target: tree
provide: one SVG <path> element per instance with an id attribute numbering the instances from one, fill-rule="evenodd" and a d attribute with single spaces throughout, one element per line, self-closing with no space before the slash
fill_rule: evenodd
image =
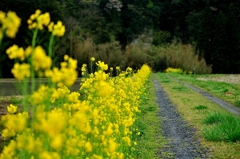
<path id="1" fill-rule="evenodd" d="M 228 39 L 227 40 L 226 22 L 226 17 L 221 10 L 216 21 L 216 27 L 214 35 L 212 41 L 212 56 L 211 54 L 212 62 L 212 67 L 213 73 L 229 73 L 230 69 L 230 62 L 231 52 L 229 52 Z"/>
<path id="2" fill-rule="evenodd" d="M 210 9 L 210 3 L 208 2 L 202 14 L 202 18 L 201 25 L 199 29 L 197 41 L 196 48 L 198 55 L 199 53 L 200 58 L 204 58 L 207 64 L 210 65 L 213 63 L 212 58 L 212 53 L 213 49 L 212 46 L 212 42 L 214 34 L 214 28 L 215 24 L 214 23 L 214 19 L 212 13 Z"/>
<path id="3" fill-rule="evenodd" d="M 235 9 L 234 4 L 230 4 L 227 16 L 227 21 L 226 25 L 228 41 L 229 51 L 229 55 L 230 69 L 231 73 L 239 73 L 240 71 L 240 61 L 239 63 L 240 57 L 240 27 L 239 22 L 237 18 Z"/>

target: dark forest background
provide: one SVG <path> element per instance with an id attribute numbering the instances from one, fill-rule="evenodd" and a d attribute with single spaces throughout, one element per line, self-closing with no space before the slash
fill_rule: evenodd
<path id="1" fill-rule="evenodd" d="M 186 70 L 198 70 L 198 73 L 240 73 L 240 0 L 50 0 L 0 0 L 0 10 L 6 12 L 10 10 L 15 11 L 22 20 L 21 26 L 16 38 L 12 40 L 4 38 L 4 46 L 0 48 L 1 54 L 0 60 L 1 66 L 1 77 L 12 77 L 10 71 L 13 63 L 4 52 L 6 48 L 10 46 L 14 43 L 24 47 L 28 46 L 31 34 L 27 27 L 27 20 L 38 8 L 43 12 L 50 12 L 52 21 L 56 22 L 60 19 L 66 27 L 65 36 L 56 40 L 55 45 L 55 53 L 54 57 L 56 61 L 61 61 L 64 54 L 68 54 L 78 60 L 79 69 L 83 63 L 89 63 L 89 59 L 93 56 L 107 63 L 111 66 L 120 66 L 124 69 L 128 66 L 135 68 L 139 68 L 142 64 L 146 63 L 150 65 L 154 71 L 162 71 L 168 67 L 180 67 Z M 39 44 L 44 46 L 48 39 L 47 33 L 42 32 L 39 36 Z"/>

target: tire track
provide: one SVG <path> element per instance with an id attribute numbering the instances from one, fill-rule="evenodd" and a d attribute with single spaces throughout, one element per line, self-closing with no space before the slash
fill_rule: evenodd
<path id="1" fill-rule="evenodd" d="M 153 81 L 153 82 L 155 86 L 157 99 L 157 105 L 158 103 L 160 109 L 160 113 L 159 115 L 161 119 L 162 132 L 168 143 L 166 147 L 162 150 L 159 153 L 159 154 L 161 158 L 165 157 L 166 159 L 166 153 L 170 153 L 172 155 L 167 157 L 168 158 L 185 159 L 190 159 L 199 158 L 203 159 L 208 158 L 208 151 L 202 147 L 199 141 L 194 137 L 196 130 L 188 125 L 181 117 L 177 111 L 176 108 L 163 90 L 161 86 L 159 81 L 154 76 Z"/>

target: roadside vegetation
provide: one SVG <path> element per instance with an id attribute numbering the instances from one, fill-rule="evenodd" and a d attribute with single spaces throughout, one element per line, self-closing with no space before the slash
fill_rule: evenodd
<path id="1" fill-rule="evenodd" d="M 14 59 L 15 63 L 11 71 L 16 80 L 21 83 L 22 94 L 20 98 L 16 97 L 0 97 L 0 104 L 7 104 L 0 110 L 4 112 L 1 115 L 1 149 L 0 158 L 21 158 L 26 159 L 31 158 L 53 158 L 57 159 L 64 158 L 93 158 L 97 159 L 106 158 L 153 158 L 157 157 L 157 153 L 164 143 L 164 140 L 161 135 L 160 122 L 158 118 L 158 109 L 155 102 L 153 86 L 149 80 L 151 70 L 148 65 L 142 65 L 140 69 L 134 71 L 130 66 L 124 71 L 118 66 L 114 69 L 101 61 L 95 61 L 95 57 L 90 58 L 90 65 L 83 64 L 81 68 L 81 73 L 82 77 L 78 92 L 71 92 L 69 89 L 74 83 L 77 78 L 77 61 L 65 54 L 59 68 L 57 67 L 52 59 L 53 52 L 52 43 L 55 36 L 63 36 L 65 29 L 64 25 L 60 21 L 56 24 L 50 21 L 50 15 L 37 10 L 28 20 L 29 28 L 33 34 L 31 44 L 26 48 L 21 47 L 14 45 L 7 49 L 7 54 L 10 59 Z M 17 33 L 20 20 L 14 12 L 5 13 L 1 12 L 3 34 L 0 38 L 0 43 L 4 36 L 13 36 Z M 38 32 L 44 29 L 47 26 L 50 33 L 50 40 L 49 44 L 47 52 L 40 46 L 35 45 L 38 38 Z M 43 77 L 48 79 L 47 83 L 43 84 L 36 88 L 35 77 Z"/>
<path id="2" fill-rule="evenodd" d="M 145 159 L 147 158 L 151 159 L 155 158 L 159 158 L 158 152 L 165 146 L 166 142 L 163 136 L 162 137 L 161 126 L 161 121 L 159 117 L 159 108 L 156 102 L 155 88 L 153 83 L 152 80 L 152 74 L 145 86 L 146 86 L 146 90 L 145 91 L 141 96 L 141 103 L 139 108 L 141 111 L 140 115 L 137 120 L 136 123 L 138 130 L 141 134 L 137 139 L 137 150 L 136 150 L 138 154 L 137 158 L 141 159 Z M 169 154 L 165 153 L 167 154 L 162 154 L 168 156 Z"/>
<path id="3" fill-rule="evenodd" d="M 200 94 L 186 87 L 181 83 L 175 81 L 168 77 L 169 74 L 163 73 L 157 73 L 157 77 L 161 82 L 161 84 L 171 100 L 177 108 L 182 117 L 192 126 L 197 129 L 196 137 L 200 140 L 204 147 L 208 148 L 210 151 L 210 158 L 240 158 L 240 154 L 239 149 L 240 145 L 239 128 L 239 117 L 228 112 L 214 103 L 205 98 Z M 178 77 L 189 76 L 185 78 L 190 78 L 189 75 L 181 75 L 173 74 L 172 76 Z"/>

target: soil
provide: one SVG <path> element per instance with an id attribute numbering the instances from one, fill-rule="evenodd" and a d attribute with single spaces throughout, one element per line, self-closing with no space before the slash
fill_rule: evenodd
<path id="1" fill-rule="evenodd" d="M 155 86 L 157 99 L 157 102 L 160 108 L 160 114 L 159 114 L 161 122 L 163 136 L 165 137 L 168 143 L 166 147 L 159 152 L 159 156 L 162 158 L 166 158 L 166 153 L 167 153 L 171 154 L 167 157 L 170 158 L 181 159 L 208 158 L 208 150 L 203 148 L 195 135 L 196 130 L 192 127 L 185 121 L 182 118 L 177 111 L 176 108 L 163 90 L 159 81 L 155 78 L 153 80 Z"/>

